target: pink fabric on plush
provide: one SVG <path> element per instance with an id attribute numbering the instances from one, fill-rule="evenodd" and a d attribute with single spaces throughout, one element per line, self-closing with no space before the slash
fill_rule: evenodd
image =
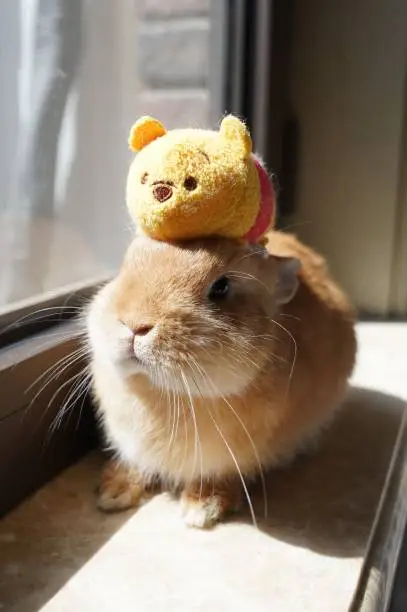
<path id="1" fill-rule="evenodd" d="M 251 243 L 255 243 L 266 231 L 271 225 L 275 214 L 276 202 L 274 186 L 270 177 L 260 160 L 255 156 L 253 156 L 255 164 L 259 174 L 261 201 L 260 209 L 255 224 L 244 238 Z"/>

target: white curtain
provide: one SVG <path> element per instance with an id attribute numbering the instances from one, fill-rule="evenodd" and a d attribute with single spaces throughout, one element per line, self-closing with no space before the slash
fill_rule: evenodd
<path id="1" fill-rule="evenodd" d="M 107 0 L 0 0 L 0 75 L 6 95 L 0 98 L 0 135 L 2 142 L 0 166 L 0 306 L 42 294 L 47 291 L 96 276 L 116 267 L 127 239 L 124 200 L 124 185 L 128 162 L 126 141 L 128 128 L 134 117 L 136 90 L 135 59 L 135 3 L 129 0 L 118 3 Z"/>

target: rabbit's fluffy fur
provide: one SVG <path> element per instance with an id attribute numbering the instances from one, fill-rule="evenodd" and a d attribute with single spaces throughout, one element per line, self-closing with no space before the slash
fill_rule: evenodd
<path id="1" fill-rule="evenodd" d="M 293 236 L 274 231 L 269 234 L 268 252 L 261 247 L 249 247 L 223 239 L 196 241 L 180 245 L 158 243 L 146 238 L 136 238 L 130 247 L 118 277 L 102 289 L 91 305 L 88 317 L 88 331 L 92 354 L 93 387 L 107 439 L 116 453 L 118 464 L 106 472 L 103 508 L 113 509 L 135 504 L 147 484 L 156 479 L 185 489 L 187 498 L 197 501 L 196 488 L 212 483 L 212 498 L 216 487 L 256 475 L 261 469 L 276 465 L 290 457 L 328 421 L 344 393 L 355 359 L 354 311 L 346 296 L 332 279 L 323 258 L 302 244 Z M 229 294 L 211 302 L 208 292 L 214 281 L 225 276 L 229 281 Z M 125 466 L 136 494 L 126 494 L 120 465 Z M 214 522 L 223 514 L 224 506 L 220 504 Z M 118 473 L 121 484 L 119 490 L 113 486 Z M 296 259 L 300 262 L 298 289 Z"/>

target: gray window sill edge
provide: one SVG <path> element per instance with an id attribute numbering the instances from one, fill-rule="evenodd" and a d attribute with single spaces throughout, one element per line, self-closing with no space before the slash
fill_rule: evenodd
<path id="1" fill-rule="evenodd" d="M 404 412 L 388 473 L 372 529 L 359 581 L 349 612 L 404 612 L 407 608 L 406 586 L 407 564 L 407 413 Z"/>
<path id="2" fill-rule="evenodd" d="M 78 322 L 69 320 L 0 349 L 0 483 L 3 493 L 0 500 L 0 516 L 4 515 L 37 489 L 92 448 L 96 441 L 96 428 L 88 394 L 74 394 L 72 385 L 82 380 L 84 364 L 83 359 L 71 360 L 72 352 L 80 348 L 78 336 Z"/>

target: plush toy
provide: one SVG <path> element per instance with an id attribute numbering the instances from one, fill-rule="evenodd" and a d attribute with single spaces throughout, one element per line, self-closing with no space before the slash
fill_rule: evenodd
<path id="1" fill-rule="evenodd" d="M 127 205 L 132 218 L 142 232 L 158 240 L 173 240 L 177 241 L 208 236 L 220 236 L 239 239 L 249 242 L 259 242 L 274 222 L 275 208 L 275 197 L 272 182 L 262 164 L 253 154 L 250 135 L 245 125 L 237 118 L 230 115 L 222 120 L 219 131 L 195 129 L 180 129 L 167 131 L 159 121 L 150 117 L 142 117 L 132 126 L 129 138 L 129 147 L 137 153 L 131 165 L 127 183 Z"/>

